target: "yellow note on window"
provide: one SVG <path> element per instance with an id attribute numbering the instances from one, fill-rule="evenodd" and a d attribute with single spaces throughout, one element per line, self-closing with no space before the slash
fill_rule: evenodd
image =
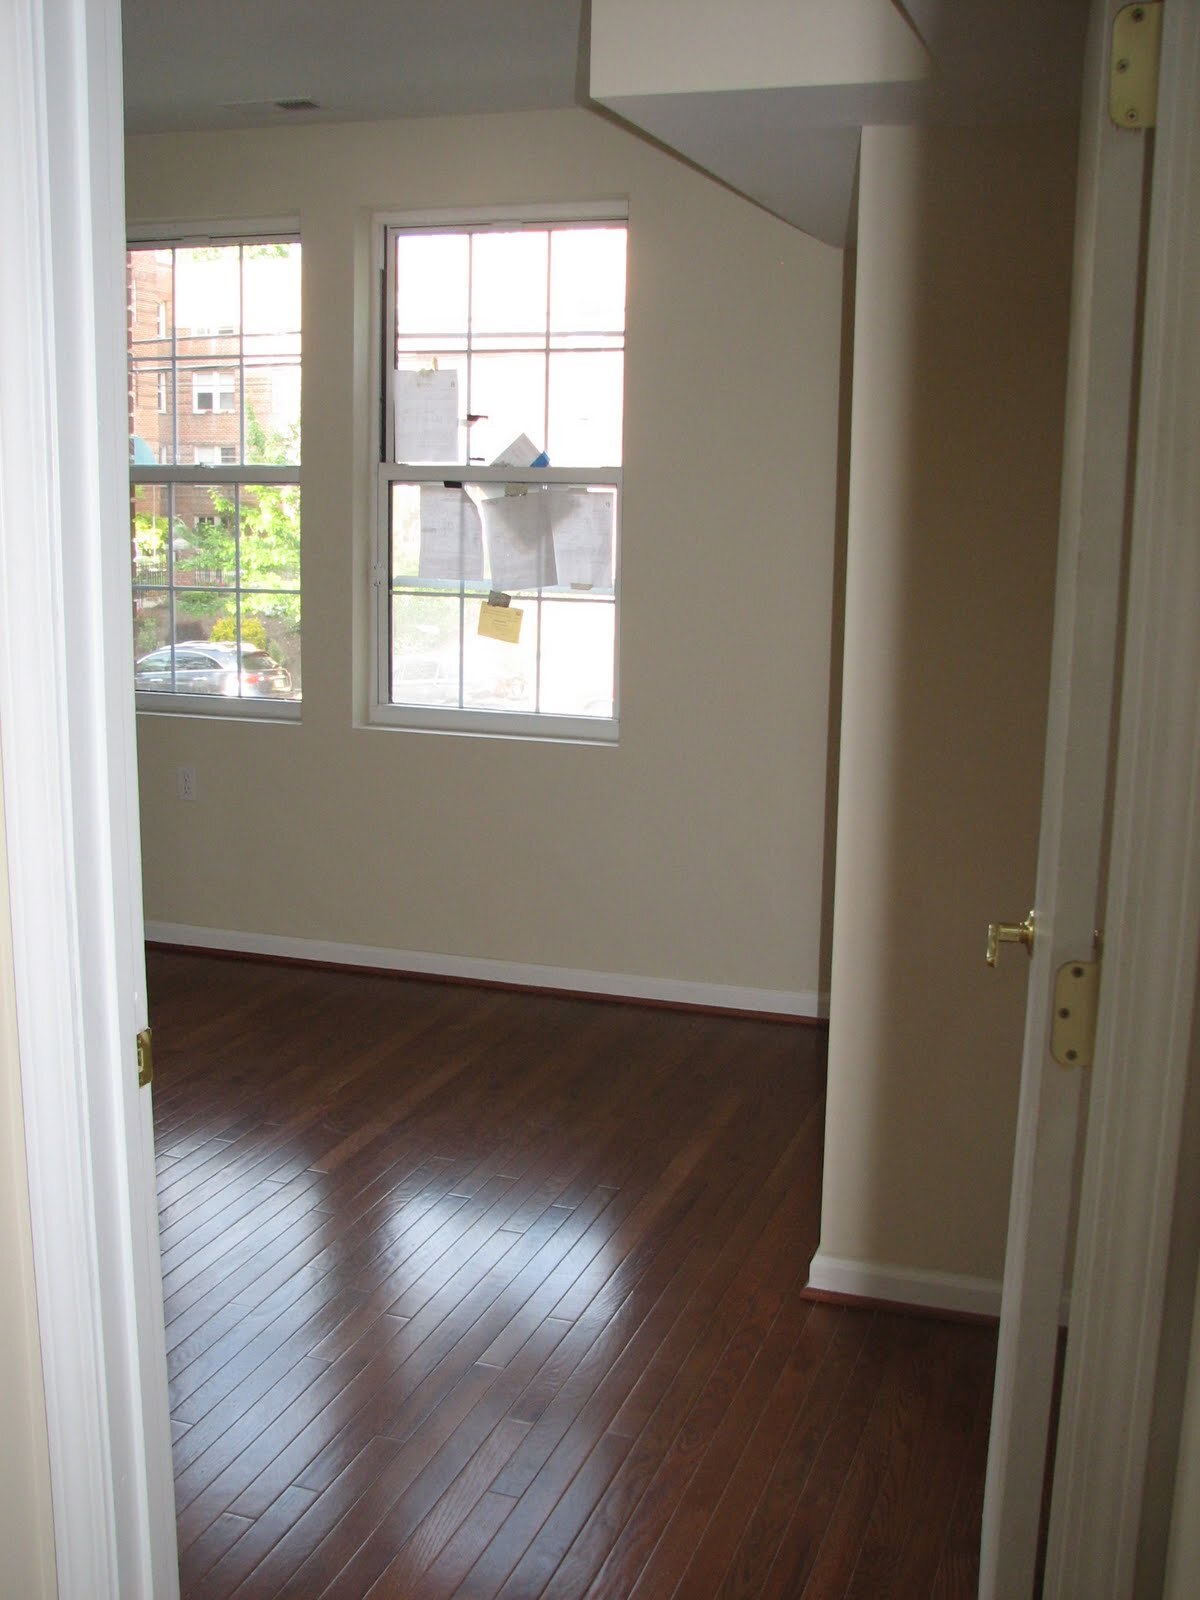
<path id="1" fill-rule="evenodd" d="M 509 606 L 499 606 L 485 603 L 480 606 L 478 629 L 479 636 L 515 644 L 519 642 L 523 612 L 520 608 Z"/>

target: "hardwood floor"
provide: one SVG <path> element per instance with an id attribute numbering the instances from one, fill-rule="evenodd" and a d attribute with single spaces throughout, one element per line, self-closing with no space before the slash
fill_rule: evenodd
<path id="1" fill-rule="evenodd" d="M 149 953 L 164 1282 L 183 1592 L 187 1600 L 669 1600 L 863 1600 L 973 1597 L 995 1338 L 990 1329 L 811 1304 L 801 1294 L 817 1234 L 823 1105 L 823 1034 L 795 1026 L 154 952 Z"/>

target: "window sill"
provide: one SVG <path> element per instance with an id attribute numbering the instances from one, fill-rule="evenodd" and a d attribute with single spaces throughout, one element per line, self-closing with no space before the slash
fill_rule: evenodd
<path id="1" fill-rule="evenodd" d="M 138 715 L 199 717 L 211 720 L 231 720 L 245 722 L 299 724 L 301 720 L 302 704 L 301 700 L 279 701 L 211 695 L 190 695 L 142 693 L 135 693 L 135 709 Z"/>
<path id="2" fill-rule="evenodd" d="M 389 705 L 374 707 L 367 726 L 372 729 L 548 743 L 616 747 L 619 736 L 618 718 L 584 717 L 483 710 L 457 711 L 435 708 Z"/>

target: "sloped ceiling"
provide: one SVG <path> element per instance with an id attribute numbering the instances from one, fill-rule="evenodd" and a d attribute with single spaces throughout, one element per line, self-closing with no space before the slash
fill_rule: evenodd
<path id="1" fill-rule="evenodd" d="M 837 246 L 849 237 L 860 130 L 867 123 L 1071 117 L 1076 110 L 1087 0 L 705 0 L 332 0 L 123 0 L 126 129 L 132 133 L 592 106 L 652 137 L 776 214 Z M 278 109 L 280 101 L 312 101 L 312 109 Z"/>
<path id="2" fill-rule="evenodd" d="M 1076 114 L 1087 0 L 907 0 L 844 0 L 835 8 L 816 0 L 761 0 L 736 12 L 741 28 L 730 26 L 731 12 L 718 0 L 592 0 L 591 89 L 593 98 L 621 120 L 647 133 L 793 224 L 836 246 L 847 243 L 852 229 L 854 181 L 861 128 L 867 124 L 1040 119 Z"/>

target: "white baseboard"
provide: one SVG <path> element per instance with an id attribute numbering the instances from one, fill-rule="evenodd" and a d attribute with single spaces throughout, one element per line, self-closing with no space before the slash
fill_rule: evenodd
<path id="1" fill-rule="evenodd" d="M 867 1300 L 963 1314 L 997 1317 L 1000 1311 L 1002 1281 L 933 1271 L 924 1271 L 866 1261 L 838 1258 L 818 1252 L 809 1268 L 809 1289 Z"/>
<path id="2" fill-rule="evenodd" d="M 783 991 L 508 962 L 499 960 L 365 946 L 244 931 L 232 931 L 147 920 L 145 937 L 151 942 L 423 975 L 691 1006 L 760 1013 L 806 1019 L 828 1018 L 828 995 L 807 991 Z"/>

